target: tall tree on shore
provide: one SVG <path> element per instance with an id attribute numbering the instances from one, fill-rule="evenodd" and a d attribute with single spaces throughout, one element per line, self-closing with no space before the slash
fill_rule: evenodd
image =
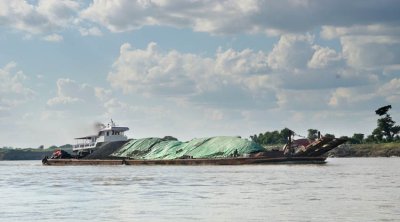
<path id="1" fill-rule="evenodd" d="M 314 140 L 318 138 L 318 130 L 316 129 L 308 129 L 308 134 L 307 138 L 311 140 Z"/>
<path id="2" fill-rule="evenodd" d="M 364 134 L 358 133 L 354 133 L 352 137 L 350 138 L 350 142 L 354 144 L 360 144 L 364 142 Z"/>
<path id="3" fill-rule="evenodd" d="M 268 131 L 264 133 L 257 134 L 250 136 L 251 140 L 257 143 L 264 145 L 270 145 L 283 144 L 287 143 L 289 136 L 294 132 L 287 128 L 285 128 L 280 131 L 274 130 L 276 131 Z"/>
<path id="4" fill-rule="evenodd" d="M 399 125 L 395 125 L 396 123 L 388 113 L 389 109 L 392 109 L 391 105 L 386 106 L 382 107 L 375 111 L 377 115 L 382 116 L 384 117 L 378 119 L 377 122 L 377 127 L 372 133 L 373 136 L 377 142 L 392 142 L 394 138 L 398 135 L 400 131 L 400 127 Z"/>

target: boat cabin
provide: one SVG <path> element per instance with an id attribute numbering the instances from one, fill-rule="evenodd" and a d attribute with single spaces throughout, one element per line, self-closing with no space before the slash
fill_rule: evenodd
<path id="1" fill-rule="evenodd" d="M 105 126 L 104 126 L 99 130 L 97 135 L 92 135 L 81 137 L 75 138 L 76 142 L 76 143 L 73 147 L 73 152 L 80 154 L 87 153 L 85 154 L 91 153 L 103 143 L 107 142 L 122 141 L 127 141 L 128 139 L 126 135 L 124 135 L 124 132 L 129 130 L 129 128 L 128 127 L 124 127 L 118 126 L 114 123 L 112 119 L 111 119 L 110 123 L 109 123 Z"/>

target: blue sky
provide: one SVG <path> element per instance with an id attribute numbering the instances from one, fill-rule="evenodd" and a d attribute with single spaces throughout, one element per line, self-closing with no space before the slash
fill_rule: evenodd
<path id="1" fill-rule="evenodd" d="M 339 136 L 357 133 L 370 134 L 376 125 L 375 108 L 392 103 L 392 115 L 395 120 L 400 121 L 400 21 L 399 17 L 400 5 L 397 1 L 329 1 L 295 0 L 273 1 L 248 0 L 244 1 L 130 0 L 98 0 L 90 1 L 54 0 L 10 1 L 0 0 L 0 121 L 2 146 L 33 147 L 74 143 L 73 138 L 92 133 L 94 122 L 107 122 L 111 117 L 119 124 L 131 127 L 129 136 L 134 138 L 172 135 L 182 140 L 198 137 L 225 135 L 248 137 L 253 134 L 288 127 L 303 135 L 312 127 Z"/>

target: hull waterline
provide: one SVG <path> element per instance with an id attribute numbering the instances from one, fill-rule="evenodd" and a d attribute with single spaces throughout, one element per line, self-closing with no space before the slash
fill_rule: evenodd
<path id="1" fill-rule="evenodd" d="M 326 157 L 277 157 L 273 158 L 263 157 L 251 157 L 247 158 L 246 157 L 242 158 L 232 158 L 210 159 L 183 159 L 161 160 L 148 160 L 140 159 L 142 160 L 128 159 L 106 159 L 108 160 L 96 159 L 87 160 L 83 159 L 43 159 L 42 163 L 45 165 L 57 165 L 61 166 L 68 165 L 238 165 L 261 164 L 322 164 L 326 163 Z"/>

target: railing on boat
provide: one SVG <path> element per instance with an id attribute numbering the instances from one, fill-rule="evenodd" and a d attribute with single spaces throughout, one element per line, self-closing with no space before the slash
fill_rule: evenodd
<path id="1" fill-rule="evenodd" d="M 94 142 L 90 142 L 92 143 L 85 143 L 75 144 L 73 147 L 73 149 L 78 149 L 87 148 L 91 148 L 95 147 L 96 143 Z"/>

